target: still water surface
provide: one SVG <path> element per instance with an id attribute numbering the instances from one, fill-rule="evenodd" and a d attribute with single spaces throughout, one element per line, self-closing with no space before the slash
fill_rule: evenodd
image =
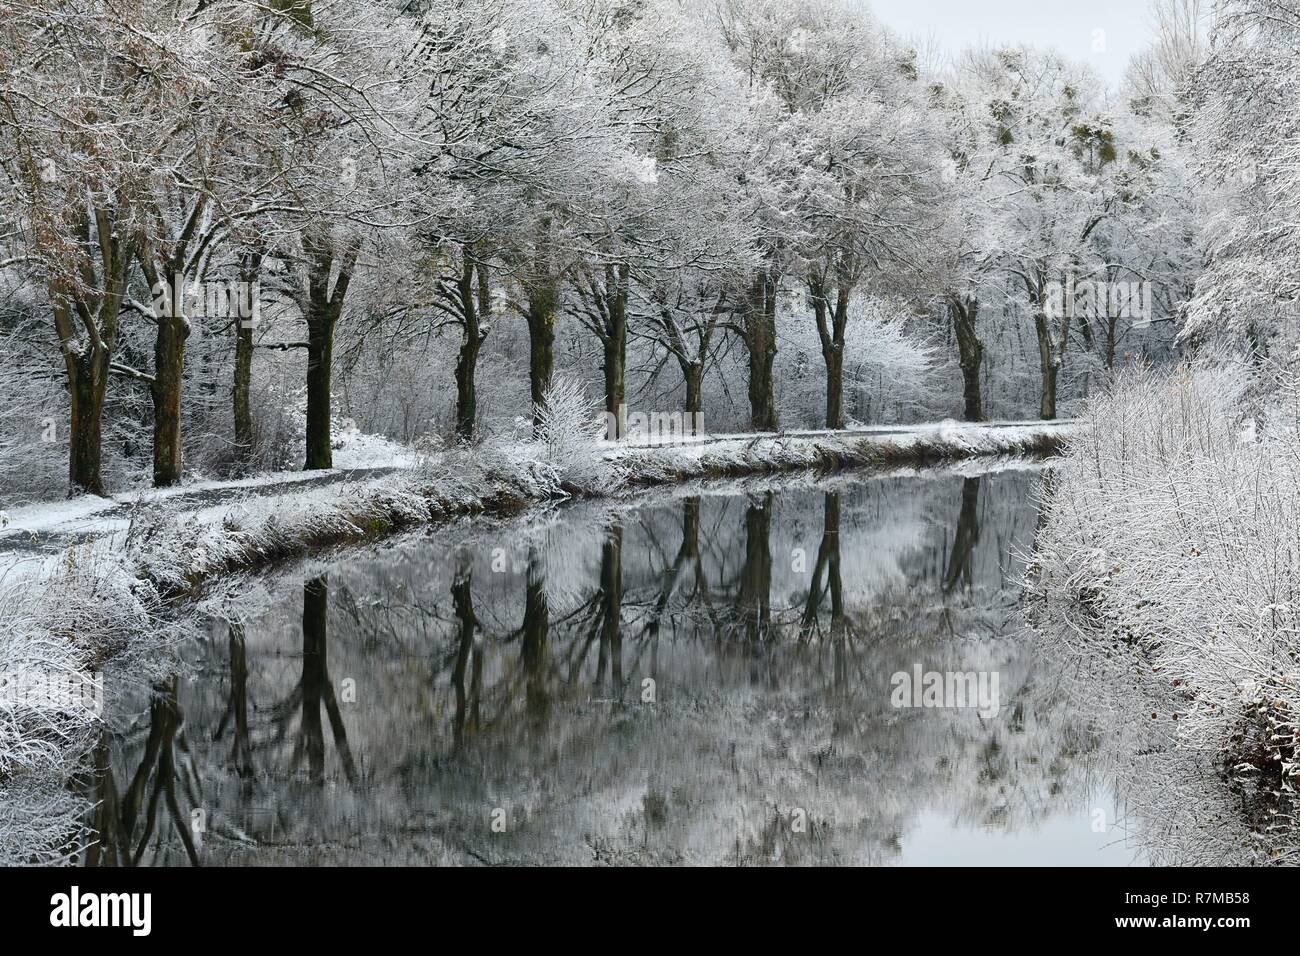
<path id="1" fill-rule="evenodd" d="M 187 650 L 188 672 L 120 718 L 102 746 L 96 783 L 98 843 L 87 862 L 272 864 L 589 863 L 1131 864 L 1144 862 L 1095 758 L 1102 737 L 1063 695 L 1023 624 L 1019 584 L 1036 525 L 1035 469 L 979 474 L 938 472 L 900 477 L 837 476 L 828 483 L 690 489 L 635 506 L 575 505 L 509 522 L 472 522 L 265 579 L 249 591 L 242 623 L 215 625 L 209 639 Z M 921 670 L 997 674 L 998 712 L 984 717 L 972 707 L 895 707 L 891 700 L 891 676 Z"/>

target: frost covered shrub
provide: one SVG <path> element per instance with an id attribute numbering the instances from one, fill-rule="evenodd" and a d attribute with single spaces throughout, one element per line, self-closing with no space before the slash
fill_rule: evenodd
<path id="1" fill-rule="evenodd" d="M 1079 643 L 1094 642 L 1107 651 L 1118 639 L 1140 656 L 1143 674 L 1175 690 L 1173 712 L 1155 712 L 1154 719 L 1170 721 L 1183 745 L 1213 753 L 1238 778 L 1258 778 L 1265 793 L 1293 792 L 1300 781 L 1296 750 L 1300 719 L 1300 438 L 1291 428 L 1257 431 L 1253 419 L 1243 421 L 1242 400 L 1253 385 L 1246 368 L 1230 361 L 1206 361 L 1165 373 L 1134 371 L 1121 374 L 1108 394 L 1090 399 L 1084 416 L 1085 428 L 1069 441 L 1045 502 L 1048 519 L 1036 544 L 1037 589 L 1060 613 L 1060 619 Z"/>
<path id="2" fill-rule="evenodd" d="M 591 400 L 580 382 L 566 376 L 557 376 L 547 392 L 547 400 L 539 413 L 536 427 L 520 420 L 518 428 L 531 433 L 526 441 L 504 444 L 498 450 L 505 457 L 504 468 L 529 486 L 534 496 L 545 497 L 560 493 L 590 493 L 610 490 L 625 483 L 627 477 L 621 466 L 609 459 L 600 444 L 605 435 L 606 425 L 598 406 Z"/>
<path id="3" fill-rule="evenodd" d="M 83 817 L 89 805 L 68 787 L 71 776 L 84 769 L 84 762 L 100 732 L 105 701 L 91 678 L 110 655 L 129 656 L 136 680 L 147 682 L 160 676 L 171 666 L 169 656 L 161 652 L 188 626 L 185 618 L 163 619 L 157 593 L 117 564 L 69 551 L 66 562 L 51 574 L 8 582 L 0 587 L 0 676 L 5 682 L 0 698 L 0 865 L 61 862 L 85 845 Z M 69 688 L 67 698 L 42 690 L 51 687 Z M 122 681 L 112 681 L 115 692 L 123 690 Z"/>

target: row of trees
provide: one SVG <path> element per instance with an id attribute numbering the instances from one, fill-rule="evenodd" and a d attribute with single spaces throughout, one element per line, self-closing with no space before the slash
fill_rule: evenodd
<path id="1" fill-rule="evenodd" d="M 1084 279 L 1151 281 L 1159 316 L 1172 316 L 1189 295 L 1202 258 L 1184 157 L 1192 151 L 1181 67 L 1196 53 L 1144 59 L 1122 108 L 1111 104 L 1092 75 L 1052 54 L 1024 48 L 972 52 L 942 71 L 922 61 L 856 5 L 830 0 L 427 0 L 406 3 L 353 0 L 0 0 L 0 179 L 7 196 L 2 265 L 11 296 L 4 324 L 8 381 L 39 373 L 51 342 L 60 348 L 69 410 L 69 477 L 73 490 L 103 493 L 103 421 L 111 380 L 148 391 L 155 486 L 181 481 L 196 304 L 178 289 L 229 283 L 250 307 L 221 317 L 222 349 L 229 356 L 229 439 L 236 465 L 250 466 L 259 438 L 253 398 L 254 355 L 305 351 L 304 467 L 330 468 L 336 331 L 347 327 L 349 350 L 452 334 L 455 360 L 427 374 L 455 376 L 454 432 L 467 441 L 479 433 L 479 357 L 501 319 L 527 328 L 529 399 L 543 408 L 555 372 L 557 328 L 570 320 L 598 343 L 605 409 L 619 422 L 628 400 L 629 348 L 679 372 L 683 412 L 701 412 L 706 372 L 734 348 L 743 354 L 749 422 L 755 431 L 780 428 L 774 375 L 780 312 L 797 309 L 817 334 L 827 427 L 845 427 L 845 368 L 873 314 L 905 315 L 914 339 L 949 327 L 959 355 L 966 418 L 984 418 L 981 382 L 990 312 L 1031 320 L 1038 353 L 1041 418 L 1057 416 L 1058 377 L 1072 346 L 1111 366 L 1127 324 L 1117 316 L 1051 308 L 1053 286 Z"/>

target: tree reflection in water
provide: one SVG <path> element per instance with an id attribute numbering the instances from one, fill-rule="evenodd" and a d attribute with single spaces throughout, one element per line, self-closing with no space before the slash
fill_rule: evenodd
<path id="1" fill-rule="evenodd" d="M 210 825 L 202 855 L 217 862 L 593 862 L 885 862 L 904 857 L 922 812 L 939 814 L 959 825 L 1025 833 L 1054 815 L 1084 813 L 1095 798 L 1090 762 L 1099 740 L 1035 673 L 1033 649 L 1017 625 L 1015 549 L 1027 550 L 1035 524 L 1030 473 L 832 482 L 825 490 L 763 488 L 743 495 L 698 494 L 611 513 L 607 505 L 573 506 L 553 516 L 425 537 L 345 558 L 303 583 L 299 603 L 285 598 L 193 652 L 204 676 L 169 699 L 201 732 L 197 758 Z M 1005 704 L 999 716 L 985 721 L 969 710 L 893 709 L 889 675 L 917 664 L 936 670 L 998 670 Z M 125 830 L 122 804 L 104 791 L 101 859 L 148 840 L 185 849 L 181 834 Z M 105 766 L 137 762 L 175 775 L 162 743 L 177 735 L 159 704 L 154 757 L 128 734 L 105 742 Z M 344 678 L 356 682 L 357 703 L 339 702 Z M 510 824 L 499 834 L 486 821 L 500 808 Z"/>

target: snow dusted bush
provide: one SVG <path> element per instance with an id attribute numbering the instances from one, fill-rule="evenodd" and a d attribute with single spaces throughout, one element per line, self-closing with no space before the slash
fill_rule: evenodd
<path id="1" fill-rule="evenodd" d="M 940 390 L 935 374 L 942 361 L 941 349 L 925 331 L 905 303 L 888 298 L 864 296 L 851 302 L 844 346 L 844 400 L 846 413 L 853 423 L 893 422 L 938 417 L 956 399 Z M 782 423 L 792 426 L 821 428 L 824 424 L 825 392 L 825 368 L 816 326 L 809 314 L 798 314 L 783 325 L 780 334 L 782 345 L 777 354 L 777 375 L 781 382 Z"/>
<path id="2" fill-rule="evenodd" d="M 68 787 L 71 776 L 84 769 L 84 762 L 102 729 L 104 682 L 95 680 L 108 656 L 130 661 L 133 680 L 148 682 L 160 677 L 171 665 L 169 656 L 159 653 L 189 626 L 185 616 L 163 619 L 157 592 L 118 565 L 92 555 L 70 552 L 63 566 L 39 579 L 15 579 L 0 586 L 0 618 L 6 623 L 0 634 L 0 856 L 0 865 L 63 862 L 85 846 L 84 816 L 90 805 Z M 113 681 L 114 696 L 126 691 L 122 681 Z"/>
<path id="3" fill-rule="evenodd" d="M 628 477 L 622 467 L 607 456 L 601 444 L 607 430 L 604 418 L 595 402 L 589 398 L 581 381 L 565 376 L 557 376 L 549 389 L 535 428 L 523 422 L 517 423 L 521 429 L 530 428 L 532 437 L 525 441 L 501 446 L 500 450 L 507 470 L 529 485 L 534 497 L 551 497 L 564 493 L 586 494 L 611 490 L 625 483 Z"/>
<path id="4" fill-rule="evenodd" d="M 1048 520 L 1036 544 L 1036 588 L 1077 640 L 1108 654 L 1116 641 L 1129 645 L 1141 660 L 1141 673 L 1175 691 L 1174 706 L 1153 712 L 1153 719 L 1169 722 L 1182 746 L 1213 754 L 1238 780 L 1258 779 L 1260 793 L 1276 797 L 1300 786 L 1300 508 L 1300 440 L 1293 429 L 1278 427 L 1256 435 L 1253 422 L 1243 422 L 1242 403 L 1253 381 L 1242 364 L 1211 359 L 1170 372 L 1134 371 L 1120 375 L 1111 391 L 1088 402 L 1084 429 L 1068 442 L 1066 456 L 1056 470 L 1046 500 Z"/>

